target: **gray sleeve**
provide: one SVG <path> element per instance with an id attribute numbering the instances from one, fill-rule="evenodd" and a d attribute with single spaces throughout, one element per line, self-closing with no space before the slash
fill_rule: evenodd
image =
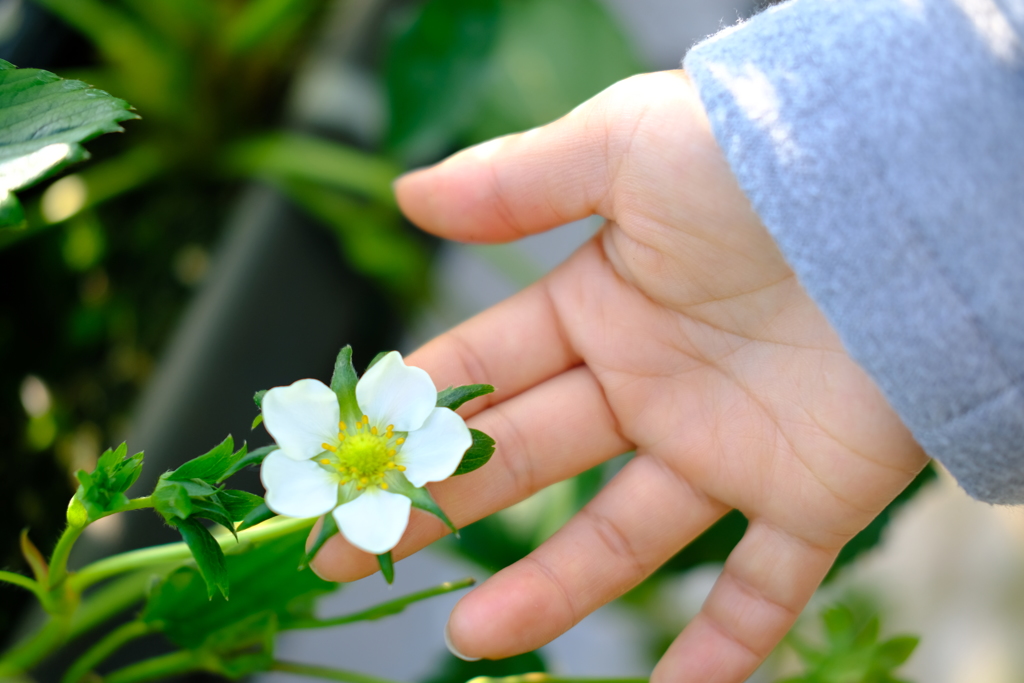
<path id="1" fill-rule="evenodd" d="M 925 450 L 945 465 L 972 496 L 993 503 L 1024 503 L 1024 42 L 1024 0 L 795 0 L 767 11 L 694 47 L 684 61 L 708 112 L 714 133 L 743 189 L 802 282 L 839 333 L 849 352 L 872 376 Z"/>

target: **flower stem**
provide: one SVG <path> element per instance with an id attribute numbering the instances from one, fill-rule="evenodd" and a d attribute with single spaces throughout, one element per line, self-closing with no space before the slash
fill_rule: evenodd
<path id="1" fill-rule="evenodd" d="M 34 593 L 41 602 L 45 602 L 45 594 L 37 581 L 28 577 L 12 572 L 0 570 L 0 581 L 21 587 Z"/>
<path id="2" fill-rule="evenodd" d="M 353 614 L 327 619 L 306 619 L 286 623 L 285 628 L 291 629 L 320 628 L 336 626 L 355 622 L 373 620 L 392 615 L 402 612 L 408 605 L 425 599 L 463 589 L 475 584 L 475 579 L 467 578 L 454 582 L 447 582 L 438 586 L 392 600 Z"/>
<path id="3" fill-rule="evenodd" d="M 390 680 L 362 673 L 287 662 L 276 661 L 271 664 L 271 671 L 280 671 L 347 683 L 395 683 Z"/>
<path id="4" fill-rule="evenodd" d="M 112 514 L 153 507 L 153 503 L 152 496 L 146 496 L 129 500 L 129 502 L 124 506 L 110 512 L 105 516 Z"/>
<path id="5" fill-rule="evenodd" d="M 69 580 L 73 588 L 80 591 L 100 581 L 122 573 L 151 566 L 186 561 L 193 556 L 185 543 L 171 543 L 124 553 L 95 562 L 81 569 Z M 288 519 L 279 521 L 270 521 L 239 533 L 237 545 L 232 536 L 226 535 L 217 539 L 223 551 L 229 552 L 250 543 L 269 540 L 306 530 L 312 526 L 316 519 Z"/>
<path id="6" fill-rule="evenodd" d="M 142 571 L 130 574 L 112 581 L 84 598 L 74 615 L 68 635 L 68 639 L 73 639 L 90 630 L 143 599 L 147 587 L 153 574 L 164 567 L 156 567 L 152 572 Z"/>
<path id="7" fill-rule="evenodd" d="M 62 643 L 65 636 L 66 620 L 57 618 L 51 616 L 43 627 L 27 638 L 16 645 L 0 659 L 0 680 L 23 673 L 37 664 L 48 654 Z"/>
<path id="8" fill-rule="evenodd" d="M 50 560 L 49 586 L 51 590 L 60 585 L 67 576 L 67 563 L 72 547 L 81 534 L 85 527 L 77 527 L 68 525 L 58 541 Z"/>
<path id="9" fill-rule="evenodd" d="M 199 659 L 199 654 L 192 651 L 183 650 L 169 654 L 157 657 L 121 668 L 103 677 L 103 683 L 138 683 L 177 674 L 199 670 L 202 665 Z"/>
<path id="10" fill-rule="evenodd" d="M 154 625 L 141 621 L 136 620 L 122 625 L 110 632 L 79 658 L 74 663 L 67 671 L 61 680 L 61 683 L 76 683 L 108 657 L 130 641 L 156 631 Z"/>
<path id="11" fill-rule="evenodd" d="M 480 676 L 472 679 L 466 683 L 648 683 L 648 678 L 598 678 L 576 677 L 553 676 L 546 673 L 528 673 L 504 677 L 494 677 Z"/>

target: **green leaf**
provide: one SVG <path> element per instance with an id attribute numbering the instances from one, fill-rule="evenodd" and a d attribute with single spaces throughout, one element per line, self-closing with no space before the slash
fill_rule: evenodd
<path id="1" fill-rule="evenodd" d="M 168 520 L 180 533 L 192 553 L 206 586 L 208 600 L 212 600 L 215 594 L 219 591 L 226 601 L 229 594 L 229 579 L 225 563 L 225 557 L 217 542 L 206 528 L 195 518 L 179 519 L 173 517 Z"/>
<path id="2" fill-rule="evenodd" d="M 80 144 L 103 133 L 122 131 L 119 122 L 137 117 L 127 103 L 78 81 L 62 79 L 52 73 L 37 69 L 20 69 L 0 59 L 0 196 L 3 200 L 3 217 L 6 222 L 0 228 L 19 223 L 17 203 L 8 192 L 26 187 L 55 172 L 65 164 L 85 158 L 87 154 Z"/>
<path id="3" fill-rule="evenodd" d="M 232 489 L 228 489 L 217 492 L 217 497 L 225 509 L 229 518 L 233 521 L 239 521 L 243 520 L 252 512 L 264 504 L 263 498 L 259 496 L 245 491 Z"/>
<path id="4" fill-rule="evenodd" d="M 168 522 L 175 518 L 183 520 L 188 518 L 193 512 L 192 498 L 183 484 L 161 480 L 156 487 L 152 496 L 154 507 Z"/>
<path id="5" fill-rule="evenodd" d="M 251 0 L 241 10 L 226 28 L 223 34 L 223 43 L 226 53 L 235 55 L 251 51 L 267 40 L 278 39 L 283 31 L 291 32 L 298 28 L 317 4 L 312 0 Z"/>
<path id="6" fill-rule="evenodd" d="M 201 647 L 211 635 L 258 615 L 275 614 L 279 628 L 286 628 L 288 624 L 313 617 L 313 597 L 335 590 L 337 585 L 322 580 L 309 570 L 298 571 L 296 567 L 303 556 L 307 530 L 265 541 L 257 541 L 240 552 L 230 551 L 226 554 L 227 579 L 232 588 L 230 602 L 216 594 L 210 601 L 202 575 L 195 567 L 188 566 L 175 570 L 157 583 L 150 592 L 142 617 L 147 623 L 160 623 L 165 636 L 180 647 L 191 649 Z"/>
<path id="7" fill-rule="evenodd" d="M 249 512 L 241 521 L 237 528 L 237 531 L 242 531 L 273 518 L 278 515 L 268 508 L 264 502 Z"/>
<path id="8" fill-rule="evenodd" d="M 896 668 L 908 660 L 921 640 L 917 637 L 911 636 L 899 636 L 888 640 L 880 645 L 876 653 L 876 666 L 888 671 Z"/>
<path id="9" fill-rule="evenodd" d="M 857 634 L 853 645 L 858 648 L 865 648 L 875 644 L 878 639 L 880 631 L 880 621 L 877 615 L 872 617 L 868 620 Z"/>
<path id="10" fill-rule="evenodd" d="M 238 455 L 234 453 L 234 444 L 232 436 L 228 435 L 224 441 L 205 454 L 192 459 L 166 475 L 168 479 L 178 481 L 187 481 L 196 479 L 206 481 L 215 482 L 229 469 L 236 459 L 244 457 L 245 453 L 244 445 Z"/>
<path id="11" fill-rule="evenodd" d="M 262 401 L 268 390 L 256 391 L 253 398 L 256 405 L 262 411 Z"/>
<path id="12" fill-rule="evenodd" d="M 303 561 L 302 568 L 311 564 L 316 555 L 320 550 L 329 538 L 338 533 L 338 528 L 335 520 L 332 514 L 328 513 L 322 517 L 322 522 L 317 537 L 312 545 L 306 550 Z"/>
<path id="13" fill-rule="evenodd" d="M 387 553 L 376 555 L 383 576 L 385 580 L 389 585 L 393 584 L 394 578 L 394 566 L 392 554 L 389 550 Z"/>
<path id="14" fill-rule="evenodd" d="M 269 670 L 274 660 L 273 654 L 274 638 L 279 629 L 277 616 L 271 612 L 255 614 L 210 633 L 199 649 L 204 655 L 204 667 L 207 672 L 219 674 L 231 680 L 237 680 L 247 675 Z"/>
<path id="15" fill-rule="evenodd" d="M 824 610 L 821 617 L 830 643 L 837 645 L 849 643 L 853 640 L 855 626 L 854 615 L 847 605 L 835 605 Z"/>
<path id="16" fill-rule="evenodd" d="M 258 413 L 252 422 L 251 427 L 251 431 L 256 429 L 263 421 L 263 413 Z"/>
<path id="17" fill-rule="evenodd" d="M 480 468 L 488 462 L 494 453 L 496 444 L 493 438 L 486 434 L 476 429 L 470 429 L 473 441 L 469 449 L 467 450 L 453 476 L 465 474 Z"/>
<path id="18" fill-rule="evenodd" d="M 236 459 L 231 465 L 218 479 L 216 483 L 221 483 L 240 471 L 248 467 L 261 465 L 266 456 L 280 448 L 275 444 L 271 444 L 243 454 L 240 458 Z"/>
<path id="19" fill-rule="evenodd" d="M 386 80 L 391 116 L 389 143 L 413 164 L 439 156 L 478 115 L 483 86 L 490 67 L 490 56 L 496 46 L 501 22 L 502 0 L 430 0 L 424 4 L 418 18 L 390 46 L 386 69 Z"/>
<path id="20" fill-rule="evenodd" d="M 494 387 L 491 385 L 479 384 L 473 385 L 465 385 L 457 387 L 450 386 L 442 391 L 438 392 L 437 407 L 442 407 L 456 410 L 462 405 L 471 400 L 494 392 Z"/>
<path id="21" fill-rule="evenodd" d="M 27 225 L 25 218 L 24 211 L 17 197 L 11 191 L 3 191 L 0 195 L 0 229 L 13 230 L 23 230 Z"/>
<path id="22" fill-rule="evenodd" d="M 389 206 L 395 205 L 391 184 L 401 171 L 397 165 L 381 157 L 373 156 L 325 139 L 293 133 L 275 133 L 237 142 L 224 153 L 223 161 L 226 172 L 244 177 L 254 177 L 278 182 L 296 180 L 312 181 L 336 190 L 344 190 L 368 197 Z"/>
<path id="23" fill-rule="evenodd" d="M 452 531 L 455 536 L 459 538 L 459 531 L 440 507 L 426 488 L 418 488 L 412 485 L 404 475 L 396 470 L 392 470 L 385 475 L 387 483 L 391 492 L 406 496 L 411 500 L 413 506 L 432 514 L 443 522 Z"/>
<path id="24" fill-rule="evenodd" d="M 502 30 L 493 52 L 478 111 L 460 144 L 486 140 L 514 131 L 526 130 L 558 118 L 610 85 L 631 75 L 649 70 L 638 57 L 620 22 L 610 13 L 605 4 L 596 0 L 503 0 Z"/>
<path id="25" fill-rule="evenodd" d="M 346 345 L 338 354 L 331 380 L 330 387 L 338 397 L 341 417 L 342 422 L 353 424 L 362 417 L 356 398 L 355 389 L 358 378 L 352 363 L 352 346 Z"/>

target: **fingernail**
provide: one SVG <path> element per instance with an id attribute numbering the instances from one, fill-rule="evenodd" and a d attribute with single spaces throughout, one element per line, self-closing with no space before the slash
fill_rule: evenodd
<path id="1" fill-rule="evenodd" d="M 450 634 L 450 627 L 447 623 L 444 630 L 444 638 L 447 649 L 455 656 L 467 662 L 479 661 L 481 657 L 469 657 L 459 652 L 455 647 L 452 642 Z"/>

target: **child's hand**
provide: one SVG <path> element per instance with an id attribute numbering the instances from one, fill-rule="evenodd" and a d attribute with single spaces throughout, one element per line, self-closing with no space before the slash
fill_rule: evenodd
<path id="1" fill-rule="evenodd" d="M 462 241 L 499 243 L 598 213 L 608 219 L 598 236 L 542 281 L 426 345 L 407 360 L 428 370 L 439 384 L 491 383 L 499 389 L 490 402 L 473 402 L 471 423 L 497 438 L 498 451 L 486 468 L 433 486 L 433 493 L 456 525 L 463 526 L 631 448 L 638 454 L 587 507 L 532 555 L 499 573 L 461 600 L 450 618 L 453 645 L 468 656 L 501 658 L 539 647 L 642 580 L 732 507 L 741 510 L 751 523 L 707 601 L 657 667 L 653 681 L 737 683 L 746 679 L 786 633 L 846 541 L 866 525 L 922 468 L 927 459 L 869 378 L 848 356 L 827 321 L 800 286 L 741 192 L 710 132 L 702 106 L 684 72 L 643 75 L 618 84 L 553 124 L 466 150 L 436 167 L 405 176 L 396 186 L 400 205 L 413 221 L 435 234 Z M 333 579 L 351 580 L 373 572 L 377 562 L 335 538 L 319 555 L 317 571 Z M 395 557 L 406 556 L 446 533 L 439 521 L 416 515 Z"/>

